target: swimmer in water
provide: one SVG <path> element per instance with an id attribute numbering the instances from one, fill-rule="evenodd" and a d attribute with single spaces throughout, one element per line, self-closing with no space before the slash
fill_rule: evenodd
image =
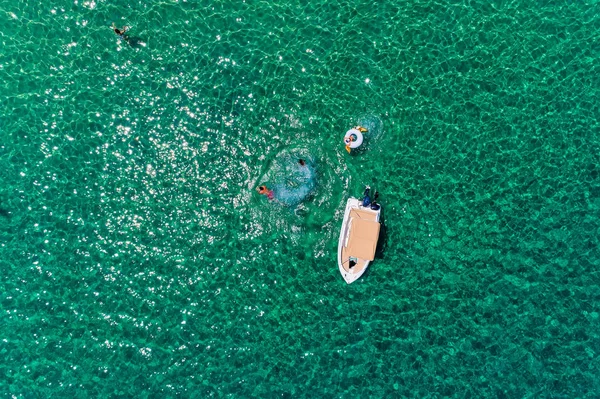
<path id="1" fill-rule="evenodd" d="M 269 200 L 270 200 L 274 198 L 274 194 L 273 190 L 269 190 L 265 185 L 262 185 L 256 189 L 261 195 L 266 195 Z"/>
<path id="2" fill-rule="evenodd" d="M 305 166 L 306 164 L 306 163 L 303 159 L 299 159 L 298 162 L 300 166 Z"/>
<path id="3" fill-rule="evenodd" d="M 112 28 L 116 34 L 122 37 L 123 37 L 125 33 L 128 28 L 129 27 L 125 26 L 121 29 L 116 28 L 115 24 L 113 22 L 112 27 Z"/>

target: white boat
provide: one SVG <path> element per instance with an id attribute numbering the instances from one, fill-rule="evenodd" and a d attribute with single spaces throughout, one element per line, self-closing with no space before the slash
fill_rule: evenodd
<path id="1" fill-rule="evenodd" d="M 380 214 L 381 210 L 379 206 L 374 207 L 378 209 L 373 209 L 369 206 L 364 206 L 361 200 L 355 198 L 351 198 L 347 200 L 338 246 L 338 263 L 339 269 L 345 281 L 349 284 L 355 281 L 362 276 L 375 256 L 380 229 Z"/>

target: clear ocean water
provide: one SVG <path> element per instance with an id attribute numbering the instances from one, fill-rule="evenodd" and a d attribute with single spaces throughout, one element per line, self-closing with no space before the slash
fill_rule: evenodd
<path id="1" fill-rule="evenodd" d="M 144 2 L 0 0 L 0 397 L 5 398 L 252 398 L 597 398 L 600 394 L 600 167 L 599 163 L 600 11 L 597 1 L 319 1 L 182 1 Z M 380 192 L 385 224 L 381 252 L 364 277 L 347 286 L 337 270 L 336 251 L 343 206 L 348 196 L 360 196 L 366 183 Z M 350 155 L 343 149 L 344 132 L 358 123 L 370 128 L 361 151 Z M 269 201 L 254 190 L 261 184 L 289 187 L 291 198 Z M 109 26 L 130 26 L 127 41 L 116 36 Z M 297 157 L 306 158 L 311 174 L 299 176 Z"/>

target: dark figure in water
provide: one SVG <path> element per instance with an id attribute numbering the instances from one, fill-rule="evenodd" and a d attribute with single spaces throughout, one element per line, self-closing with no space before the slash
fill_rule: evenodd
<path id="1" fill-rule="evenodd" d="M 128 28 L 129 27 L 125 26 L 121 29 L 116 28 L 115 24 L 113 22 L 112 28 L 116 34 L 122 37 L 124 37 L 124 35 L 126 31 Z"/>
<path id="2" fill-rule="evenodd" d="M 305 166 L 306 164 L 305 160 L 301 159 L 299 159 L 298 162 L 300 166 Z"/>
<path id="3" fill-rule="evenodd" d="M 125 32 L 129 30 L 129 26 L 125 26 L 121 29 L 117 28 L 113 22 L 112 28 L 115 34 L 119 35 L 122 39 L 126 41 L 131 47 L 138 47 L 144 43 L 140 37 L 134 37 L 127 34 Z"/>

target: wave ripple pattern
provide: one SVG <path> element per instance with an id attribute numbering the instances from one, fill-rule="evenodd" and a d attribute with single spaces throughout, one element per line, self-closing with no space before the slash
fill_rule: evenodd
<path id="1" fill-rule="evenodd" d="M 57 0 L 53 2 L 0 1 L 0 267 L 0 396 L 6 397 L 379 398 L 596 398 L 600 389 L 600 266 L 599 15 L 596 2 L 504 1 L 499 0 L 379 2 L 366 1 L 258 2 Z M 336 249 L 346 198 L 360 195 L 367 184 L 380 192 L 384 224 L 381 250 L 367 273 L 350 287 L 343 282 L 336 265 Z M 275 160 L 300 150 L 313 168 L 308 193 L 284 206 L 255 192 Z M 342 143 L 346 130 L 361 123 L 372 128 L 361 151 L 347 154 Z M 110 29 L 112 23 L 130 27 L 122 39 Z"/>

